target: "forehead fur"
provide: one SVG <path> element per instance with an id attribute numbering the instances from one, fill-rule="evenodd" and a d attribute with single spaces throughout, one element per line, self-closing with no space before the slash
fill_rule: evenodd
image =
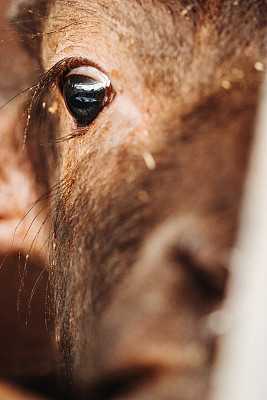
<path id="1" fill-rule="evenodd" d="M 142 74 L 145 84 L 150 88 L 162 84 L 161 90 L 175 94 L 183 81 L 183 87 L 191 86 L 195 76 L 199 76 L 196 84 L 205 87 L 205 80 L 210 87 L 211 80 L 221 79 L 224 72 L 238 66 L 241 58 L 255 60 L 266 56 L 266 38 L 267 4 L 266 0 L 184 0 L 130 0 L 126 2 L 107 0 L 16 0 L 12 17 L 20 21 L 19 30 L 24 36 L 24 43 L 33 55 L 40 56 L 41 38 L 52 55 L 62 33 L 67 37 L 72 46 L 80 45 L 81 41 L 94 45 L 96 36 L 100 37 L 114 58 L 125 58 L 122 64 L 133 63 Z M 219 77 L 214 76 L 215 70 Z"/>
<path id="2" fill-rule="evenodd" d="M 58 16 L 63 22 L 61 10 L 64 6 L 67 17 L 78 21 L 81 16 L 87 16 L 99 24 L 104 23 L 110 29 L 119 33 L 122 39 L 126 30 L 129 37 L 133 30 L 135 38 L 137 28 L 140 43 L 146 44 L 145 48 L 146 58 L 149 53 L 147 48 L 148 44 L 153 48 L 157 40 L 162 41 L 162 54 L 166 54 L 166 50 L 173 53 L 179 48 L 181 53 L 184 43 L 195 39 L 195 33 L 204 27 L 211 26 L 210 39 L 214 44 L 220 44 L 223 53 L 231 53 L 233 49 L 249 43 L 255 40 L 255 33 L 258 41 L 263 42 L 259 36 L 264 37 L 266 33 L 267 11 L 267 4 L 266 0 L 214 0 L 131 0 L 126 2 L 107 0 L 14 0 L 10 12 L 10 19 L 22 22 L 17 25 L 20 32 L 25 34 L 30 40 L 24 39 L 31 50 L 31 43 L 34 39 L 42 36 L 49 9 L 54 8 L 56 14 L 51 15 L 55 20 Z M 172 38 L 174 48 L 170 46 L 170 38 Z M 220 43 L 214 42 L 219 35 Z"/>
<path id="3" fill-rule="evenodd" d="M 220 81 L 227 70 L 240 67 L 240 58 L 247 59 L 242 63 L 247 64 L 249 59 L 263 58 L 266 50 L 265 35 L 266 27 L 267 5 L 265 0 L 245 0 L 239 1 L 231 0 L 130 0 L 126 2 L 107 0 L 84 0 L 74 1 L 54 0 L 46 26 L 46 30 L 58 31 L 66 25 L 65 35 L 72 46 L 79 46 L 82 42 L 87 46 L 95 46 L 101 37 L 99 47 L 106 46 L 106 54 L 113 54 L 115 65 L 115 59 L 121 59 L 121 70 L 129 65 L 134 66 L 148 88 L 158 87 L 161 83 L 160 90 L 177 95 L 177 91 L 182 84 L 184 88 L 194 86 L 194 77 L 198 77 L 195 86 L 209 86 L 213 79 Z M 57 47 L 58 37 L 47 34 L 45 40 L 47 48 L 53 49 L 53 39 Z M 64 3 L 64 17 L 61 11 Z M 221 76 L 215 77 L 215 72 Z M 186 93 L 181 93 L 182 98 Z"/>
<path id="4" fill-rule="evenodd" d="M 127 30 L 136 25 L 141 26 L 145 21 L 144 29 L 139 31 L 141 40 L 147 42 L 146 36 L 155 40 L 155 36 L 164 36 L 172 24 L 182 33 L 184 37 L 197 26 L 198 30 L 202 24 L 206 22 L 216 21 L 214 24 L 215 30 L 221 34 L 222 44 L 229 46 L 230 42 L 242 39 L 246 41 L 252 40 L 256 29 L 259 36 L 259 28 L 266 28 L 267 16 L 267 4 L 265 0 L 237 0 L 155 0 L 132 0 L 125 2 L 108 0 L 14 0 L 10 9 L 10 18 L 21 22 L 20 27 L 30 35 L 40 36 L 44 25 L 41 21 L 46 19 L 48 11 L 53 5 L 57 5 L 58 14 L 63 7 L 70 10 L 73 18 L 79 18 L 81 13 L 86 13 L 97 20 L 98 16 L 114 25 L 114 30 L 121 26 L 127 26 Z M 162 17 L 166 18 L 162 24 Z M 241 23 L 243 28 L 239 29 Z M 265 35 L 265 31 L 261 33 Z"/>

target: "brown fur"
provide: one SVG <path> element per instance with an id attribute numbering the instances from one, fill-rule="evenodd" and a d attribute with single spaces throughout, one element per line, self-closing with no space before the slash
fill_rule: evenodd
<path id="1" fill-rule="evenodd" d="M 28 25 L 38 40 L 28 42 L 29 49 L 35 53 L 45 74 L 41 87 L 50 82 L 49 90 L 40 90 L 40 99 L 31 112 L 26 143 L 40 191 L 51 190 L 50 281 L 51 311 L 56 321 L 55 334 L 66 366 L 61 376 L 64 396 L 81 399 L 139 399 L 146 396 L 180 400 L 206 399 L 214 360 L 215 337 L 205 330 L 205 321 L 210 313 L 220 307 L 227 281 L 229 256 L 236 239 L 240 206 L 263 73 L 255 69 L 255 62 L 264 62 L 267 7 L 266 1 L 162 0 L 138 0 L 119 2 L 109 0 L 89 1 L 56 1 L 50 2 L 34 1 L 27 5 L 33 14 L 46 13 L 41 28 L 35 23 Z M 86 58 L 100 66 L 110 78 L 117 96 L 88 128 L 79 129 L 67 111 L 57 84 L 62 66 L 61 59 Z M 151 166 L 145 157 L 152 154 L 155 164 Z M 40 146 L 41 142 L 50 143 L 49 147 Z M 51 114 L 50 104 L 57 112 Z"/>

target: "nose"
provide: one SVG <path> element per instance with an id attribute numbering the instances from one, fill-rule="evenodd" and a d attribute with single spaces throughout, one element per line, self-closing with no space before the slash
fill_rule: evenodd
<path id="1" fill-rule="evenodd" d="M 100 381 L 99 387 L 89 390 L 97 393 L 100 387 L 108 387 L 107 382 L 114 382 L 113 390 L 124 394 L 128 400 L 146 394 L 157 393 L 158 399 L 201 398 L 205 389 L 211 366 L 210 361 L 213 355 L 214 337 L 202 335 L 203 321 L 218 305 L 222 299 L 227 276 L 230 247 L 222 244 L 218 245 L 210 239 L 214 233 L 214 221 L 209 221 L 210 229 L 204 230 L 204 221 L 194 216 L 182 217 L 176 216 L 164 221 L 149 234 L 132 271 L 117 288 L 110 304 L 101 317 L 95 337 L 92 374 L 94 383 Z M 182 380 L 187 380 L 190 394 L 184 398 L 181 392 Z M 88 376 L 88 366 L 84 369 L 85 381 Z M 155 380 L 155 375 L 161 378 Z"/>
<path id="2" fill-rule="evenodd" d="M 231 227 L 222 226 L 218 220 L 207 216 L 205 218 L 192 215 L 168 218 L 156 228 L 148 239 L 145 248 L 143 257 L 146 258 L 146 266 L 151 265 L 151 269 L 156 267 L 163 269 L 171 268 L 179 274 L 179 270 L 190 277 L 204 294 L 209 295 L 223 295 L 227 280 L 229 260 L 234 238 Z"/>

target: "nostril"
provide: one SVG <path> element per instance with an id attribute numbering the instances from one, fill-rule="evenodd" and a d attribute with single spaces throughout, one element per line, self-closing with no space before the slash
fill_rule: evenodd
<path id="1" fill-rule="evenodd" d="M 209 296 L 214 296 L 223 297 L 224 295 L 229 273 L 228 267 L 228 263 L 225 259 L 229 257 L 223 256 L 223 252 L 219 252 L 212 256 L 203 257 L 200 249 L 198 252 L 187 250 L 178 246 L 173 249 L 172 256 L 172 261 L 184 268 L 185 272 L 191 276 L 200 290 Z"/>
<path id="2" fill-rule="evenodd" d="M 97 379 L 87 388 L 83 388 L 83 399 L 88 398 L 96 400 L 107 400 L 117 398 L 127 398 L 138 391 L 141 386 L 152 379 L 158 373 L 157 369 L 152 366 L 133 366 L 132 368 L 128 368 L 125 365 L 124 368 L 116 371 L 111 371 L 110 374 L 104 375 Z M 87 398 L 87 393 L 89 395 Z"/>
<path id="3" fill-rule="evenodd" d="M 227 277 L 227 257 L 222 254 L 227 253 L 227 247 L 224 240 L 214 242 L 211 233 L 203 230 L 203 218 L 180 218 L 176 217 L 161 222 L 148 236 L 146 241 L 129 273 L 117 286 L 109 303 L 101 315 L 94 333 L 94 347 L 91 351 L 92 363 L 95 373 L 92 385 L 87 391 L 94 399 L 129 398 L 142 399 L 137 390 L 149 390 L 150 395 L 154 390 L 164 390 L 164 394 L 174 393 L 174 397 L 162 395 L 162 399 L 185 398 L 176 394 L 180 389 L 180 381 L 175 378 L 182 376 L 191 381 L 202 374 L 206 374 L 213 356 L 214 336 L 203 334 L 203 319 L 221 303 Z M 82 379 L 88 385 L 88 363 L 86 359 L 80 366 Z M 165 376 L 173 376 L 175 379 L 165 381 Z M 220 238 L 225 237 L 220 229 Z M 199 398 L 195 395 L 189 398 Z M 97 377 L 98 384 L 94 385 Z M 154 379 L 158 372 L 158 378 Z"/>
<path id="4" fill-rule="evenodd" d="M 224 296 L 225 289 L 228 281 L 230 256 L 234 240 L 231 227 L 223 221 L 193 216 L 176 216 L 166 220 L 157 227 L 148 238 L 143 254 L 144 262 L 146 266 L 150 265 L 154 272 L 158 266 L 166 266 L 170 263 L 178 268 L 182 268 L 185 275 L 194 283 L 197 290 L 201 290 L 203 294 L 214 296 L 220 299 Z"/>

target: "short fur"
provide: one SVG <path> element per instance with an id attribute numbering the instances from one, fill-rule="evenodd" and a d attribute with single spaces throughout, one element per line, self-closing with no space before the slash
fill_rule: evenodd
<path id="1" fill-rule="evenodd" d="M 51 309 L 56 321 L 56 336 L 65 364 L 62 380 L 66 396 L 79 399 L 139 399 L 143 396 L 157 396 L 163 399 L 183 400 L 206 399 L 214 360 L 215 337 L 203 330 L 203 323 L 209 314 L 220 306 L 225 294 L 229 256 L 236 239 L 240 206 L 263 73 L 254 68 L 256 62 L 263 63 L 266 55 L 266 30 L 267 4 L 265 0 L 222 0 L 133 0 L 124 2 L 108 0 L 73 1 L 57 0 L 47 2 L 37 1 L 25 3 L 34 16 L 46 13 L 40 28 L 39 23 L 23 24 L 23 35 L 28 29 L 38 39 L 26 41 L 30 52 L 34 51 L 45 74 L 43 82 L 52 81 L 47 91 L 41 91 L 39 103 L 54 104 L 57 113 L 51 114 L 48 105 L 40 127 L 39 114 L 32 108 L 26 143 L 34 156 L 34 168 L 44 187 L 50 189 L 53 198 L 50 264 L 50 293 L 53 297 Z M 110 77 L 116 96 L 113 101 L 87 129 L 79 130 L 68 113 L 56 84 L 61 68 L 60 59 L 84 57 L 99 65 Z M 23 2 L 19 2 L 17 18 L 25 18 Z M 50 143 L 49 147 L 38 146 L 38 142 Z"/>

